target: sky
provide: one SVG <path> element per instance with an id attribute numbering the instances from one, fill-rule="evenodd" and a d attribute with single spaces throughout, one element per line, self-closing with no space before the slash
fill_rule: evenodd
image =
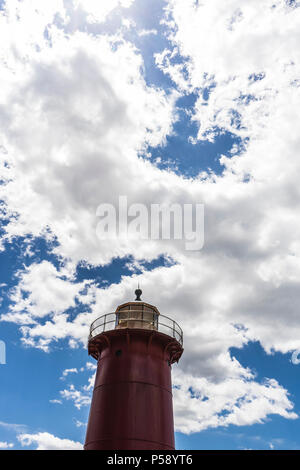
<path id="1" fill-rule="evenodd" d="M 0 342 L 6 346 L 5 363 L 0 365 L 0 449 L 81 449 L 84 442 L 96 364 L 86 351 L 90 323 L 102 314 L 114 311 L 119 304 L 131 300 L 138 282 L 143 289 L 143 299 L 177 321 L 184 331 L 184 353 L 179 363 L 172 367 L 176 447 L 180 449 L 300 449 L 300 365 L 293 359 L 300 349 L 300 241 L 300 161 L 299 157 L 300 139 L 300 1 L 284 0 L 110 0 L 98 2 L 91 0 L 0 0 Z M 97 208 L 102 204 L 118 205 L 119 196 L 126 196 L 129 204 L 204 205 L 204 242 L 202 248 L 191 252 L 179 240 L 118 237 L 99 240 Z"/>

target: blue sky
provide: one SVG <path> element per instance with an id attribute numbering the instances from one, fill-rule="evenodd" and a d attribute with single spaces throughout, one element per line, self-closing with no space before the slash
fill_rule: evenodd
<path id="1" fill-rule="evenodd" d="M 0 339 L 6 344 L 6 364 L 0 365 L 0 449 L 75 449 L 83 446 L 95 370 L 94 360 L 88 356 L 86 347 L 89 323 L 131 298 L 138 282 L 142 285 L 145 300 L 157 306 L 161 312 L 174 318 L 184 328 L 184 356 L 173 369 L 176 445 L 178 449 L 299 449 L 300 364 L 292 363 L 292 352 L 300 350 L 299 294 L 300 256 L 299 193 L 298 184 L 299 160 L 298 111 L 300 102 L 299 2 L 229 0 L 225 10 L 222 0 L 203 1 L 157 0 L 151 2 L 132 0 L 112 0 L 100 3 L 84 0 L 56 0 L 44 6 L 38 0 L 0 0 Z M 117 206 L 118 197 L 124 195 L 131 204 L 205 204 L 204 244 L 201 250 L 189 251 L 177 240 L 97 239 L 97 207 L 104 202 Z"/>

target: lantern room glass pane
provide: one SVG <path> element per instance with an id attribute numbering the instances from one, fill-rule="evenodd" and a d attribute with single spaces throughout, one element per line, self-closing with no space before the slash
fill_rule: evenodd
<path id="1" fill-rule="evenodd" d="M 158 325 L 158 314 L 151 309 L 146 309 L 149 311 L 144 311 L 143 306 L 132 306 L 133 308 L 129 310 L 127 308 L 126 310 L 121 308 L 118 312 L 118 318 L 116 327 L 117 329 L 124 328 L 156 329 L 157 331 Z"/>

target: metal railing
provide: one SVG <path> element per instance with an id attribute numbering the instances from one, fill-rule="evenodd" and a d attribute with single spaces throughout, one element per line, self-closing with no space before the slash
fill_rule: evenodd
<path id="1" fill-rule="evenodd" d="M 117 314 L 122 313 L 122 322 L 126 321 L 133 325 L 142 323 L 143 326 L 131 326 L 134 328 L 151 329 L 165 334 L 174 338 L 183 346 L 183 332 L 180 326 L 172 319 L 166 316 L 160 314 L 158 315 L 153 315 L 153 320 L 149 322 L 149 319 L 139 318 L 133 318 L 131 314 L 139 312 L 130 310 L 126 311 L 122 310 L 123 311 L 104 314 L 92 322 L 90 329 L 89 340 L 104 332 L 113 330 L 118 327 L 121 327 L 122 324 Z M 128 313 L 128 317 L 123 318 L 125 313 Z"/>

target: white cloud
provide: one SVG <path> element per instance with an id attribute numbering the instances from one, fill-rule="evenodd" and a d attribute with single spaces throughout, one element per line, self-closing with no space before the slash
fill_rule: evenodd
<path id="1" fill-rule="evenodd" d="M 52 399 L 48 401 L 53 404 L 60 404 L 61 406 L 62 402 L 62 401 L 58 399 Z"/>
<path id="2" fill-rule="evenodd" d="M 223 156 L 224 174 L 217 176 L 204 174 L 193 180 L 158 169 L 138 157 L 148 144 L 155 146 L 164 143 L 176 118 L 175 100 L 179 90 L 171 94 L 147 85 L 143 76 L 143 59 L 134 46 L 118 37 L 97 36 L 68 29 L 68 14 L 60 1 L 42 12 L 37 8 L 31 10 L 12 1 L 8 14 L 0 19 L 0 59 L 3 67 L 0 77 L 0 121 L 2 128 L 0 148 L 6 165 L 1 167 L 0 175 L 8 184 L 0 186 L 0 199 L 4 200 L 10 217 L 6 237 L 31 234 L 57 238 L 56 254 L 70 261 L 70 268 L 63 272 L 46 262 L 33 265 L 19 273 L 19 283 L 11 294 L 14 303 L 3 319 L 21 324 L 25 344 L 48 350 L 53 341 L 69 338 L 70 347 L 86 343 L 90 322 L 99 315 L 114 310 L 118 304 L 131 298 L 137 280 L 141 281 L 145 299 L 179 322 L 184 329 L 185 351 L 179 364 L 177 381 L 183 386 L 176 394 L 177 428 L 188 432 L 222 424 L 249 424 L 262 421 L 271 413 L 294 419 L 288 392 L 272 379 L 262 384 L 257 383 L 253 374 L 230 356 L 230 347 L 242 347 L 249 341 L 259 341 L 269 354 L 273 349 L 285 353 L 300 347 L 299 284 L 300 227 L 299 222 L 299 104 L 299 9 L 292 9 L 282 1 L 248 2 L 204 0 L 196 7 L 194 2 L 169 1 L 173 49 L 156 58 L 165 72 L 171 74 L 179 89 L 198 94 L 193 117 L 200 125 L 198 139 L 215 139 L 216 127 L 250 140 L 242 155 L 237 145 L 231 160 Z M 100 202 L 116 202 L 120 194 L 127 194 L 131 202 L 205 202 L 205 246 L 201 253 L 186 253 L 179 242 L 98 242 L 95 234 L 96 208 Z M 81 259 L 95 265 L 111 262 L 112 257 L 129 255 L 150 260 L 164 252 L 178 264 L 133 277 L 123 277 L 120 283 L 101 289 L 73 279 L 72 270 Z M 92 378 L 86 388 L 78 391 L 73 386 L 61 392 L 62 398 L 72 400 L 78 408 L 89 403 Z M 183 379 L 197 390 L 215 393 L 217 398 L 202 402 L 190 396 Z M 81 312 L 72 321 L 66 310 L 75 306 L 77 301 L 82 304 Z M 172 63 L 178 52 L 185 56 L 184 65 Z M 211 86 L 208 100 L 203 99 L 202 90 Z M 54 19 L 58 11 L 61 22 Z M 32 16 L 33 26 L 27 27 Z"/>
<path id="3" fill-rule="evenodd" d="M 86 368 L 87 370 L 91 370 L 93 371 L 97 369 L 97 365 L 96 364 L 91 362 L 87 362 L 86 364 Z"/>
<path id="4" fill-rule="evenodd" d="M 8 431 L 21 432 L 25 432 L 26 430 L 26 426 L 22 424 L 9 423 L 1 421 L 0 422 L 0 427 L 2 427 L 8 430 Z"/>
<path id="5" fill-rule="evenodd" d="M 244 378 L 228 378 L 218 383 L 211 382 L 204 378 L 194 377 L 176 369 L 173 381 L 175 385 L 173 390 L 175 417 L 175 428 L 179 431 L 186 433 L 199 432 L 207 428 L 232 425 L 240 426 L 263 422 L 271 414 L 277 414 L 289 419 L 297 419 L 297 414 L 292 411 L 293 405 L 288 398 L 286 390 L 273 379 L 267 379 L 263 384 Z"/>
<path id="6" fill-rule="evenodd" d="M 17 31 L 14 49 L 19 53 L 13 55 L 7 44 L 4 32 L 2 45 L 5 65 L 12 56 L 11 63 L 1 78 L 3 83 L 3 96 L 0 119 L 5 129 L 2 139 L 2 150 L 7 165 L 0 170 L 1 175 L 7 184 L 0 188 L 0 195 L 7 204 L 8 216 L 15 214 L 6 228 L 8 238 L 28 234 L 37 235 L 41 233 L 49 238 L 56 236 L 60 246 L 56 252 L 75 261 L 86 260 L 93 263 L 107 262 L 113 256 L 120 256 L 133 251 L 133 247 L 107 243 L 100 245 L 95 233 L 96 209 L 101 202 L 114 202 L 122 191 L 125 195 L 128 189 L 127 180 L 134 181 L 149 171 L 149 190 L 153 191 L 154 181 L 161 174 L 147 163 L 137 159 L 138 152 L 142 151 L 147 144 L 156 145 L 163 143 L 170 132 L 175 119 L 174 108 L 175 93 L 168 95 L 160 89 L 147 86 L 142 74 L 143 62 L 139 53 L 131 44 L 120 39 L 102 35 L 94 36 L 77 32 L 69 36 L 54 24 L 43 23 L 47 29 L 48 41 L 39 33 L 34 44 L 30 37 L 24 37 L 18 34 L 24 22 L 22 14 L 19 19 L 9 17 L 10 22 L 6 34 L 13 28 Z M 6 24 L 7 20 L 3 16 L 2 23 Z M 144 187 L 139 183 L 138 192 Z M 19 78 L 15 84 L 16 72 Z M 38 122 L 38 132 L 34 131 Z"/>
<path id="7" fill-rule="evenodd" d="M 59 272 L 49 261 L 44 261 L 39 264 L 33 263 L 23 271 L 18 273 L 20 281 L 16 288 L 12 290 L 10 311 L 0 317 L 0 321 L 12 321 L 22 325 L 21 330 L 23 334 L 23 343 L 31 346 L 35 346 L 46 351 L 49 351 L 49 345 L 56 335 L 56 340 L 69 336 L 76 336 L 75 332 L 76 328 L 75 324 L 69 320 L 69 315 L 64 312 L 68 309 L 76 307 L 77 304 L 82 304 L 82 309 L 93 301 L 93 294 L 88 282 L 77 283 L 72 281 L 72 277 L 69 276 L 68 270 L 63 269 Z M 82 327 L 85 321 L 87 314 L 81 313 L 77 318 L 81 325 L 81 329 L 78 333 L 77 339 L 82 338 Z M 44 323 L 39 323 L 39 320 L 50 315 L 51 319 L 47 319 Z M 88 330 L 88 318 L 85 330 L 86 334 Z M 35 337 L 40 337 L 35 343 Z"/>
<path id="8" fill-rule="evenodd" d="M 68 389 L 65 389 L 61 391 L 60 392 L 61 397 L 67 400 L 70 400 L 74 402 L 74 406 L 78 409 L 80 410 L 82 406 L 89 406 L 91 401 L 91 397 L 89 393 L 86 393 L 88 387 L 83 391 L 75 389 L 74 385 L 72 384 L 71 384 Z"/>
<path id="9" fill-rule="evenodd" d="M 290 94 L 298 99 L 299 61 L 299 9 L 288 6 L 286 1 L 282 0 L 261 2 L 257 0 L 242 3 L 237 0 L 227 1 L 225 7 L 223 0 L 205 0 L 197 5 L 191 0 L 183 3 L 179 0 L 169 0 L 170 36 L 174 44 L 174 49 L 157 56 L 158 63 L 183 88 L 190 91 L 201 89 L 195 107 L 194 119 L 200 123 L 198 139 L 214 138 L 215 127 L 238 134 L 243 137 L 259 136 L 264 128 L 272 121 L 274 110 L 281 112 L 282 98 Z M 187 58 L 182 64 L 171 64 L 176 51 Z M 202 95 L 202 90 L 207 87 L 211 87 L 208 101 Z"/>
<path id="10" fill-rule="evenodd" d="M 78 427 L 86 427 L 87 423 L 85 423 L 75 419 L 74 421 L 77 428 Z"/>
<path id="11" fill-rule="evenodd" d="M 80 442 L 76 442 L 68 439 L 62 439 L 55 436 L 49 433 L 45 432 L 41 432 L 34 434 L 21 434 L 17 437 L 23 447 L 34 445 L 36 446 L 35 450 L 82 450 L 83 446 Z"/>
<path id="12" fill-rule="evenodd" d="M 147 30 L 143 29 L 138 32 L 138 34 L 140 37 L 152 35 L 157 35 L 158 33 L 159 32 L 155 29 Z"/>
<path id="13" fill-rule="evenodd" d="M 105 21 L 107 17 L 114 9 L 118 7 L 129 8 L 134 1 L 135 0 L 106 0 L 99 2 L 95 0 L 74 0 L 74 6 L 78 8 L 79 6 L 87 15 L 87 21 L 91 23 L 101 23 Z"/>
<path id="14" fill-rule="evenodd" d="M 69 368 L 71 369 L 66 369 L 63 371 L 61 379 L 63 379 L 69 375 L 70 374 L 78 374 L 78 372 L 77 368 Z"/>
<path id="15" fill-rule="evenodd" d="M 88 379 L 88 383 L 82 386 L 78 389 L 71 383 L 68 388 L 60 391 L 60 396 L 64 399 L 68 401 L 72 401 L 75 407 L 80 410 L 82 406 L 89 406 L 91 402 L 91 395 L 95 381 L 97 365 L 88 361 L 85 368 L 84 367 L 80 369 L 80 372 L 84 372 L 86 370 L 93 372 Z"/>

